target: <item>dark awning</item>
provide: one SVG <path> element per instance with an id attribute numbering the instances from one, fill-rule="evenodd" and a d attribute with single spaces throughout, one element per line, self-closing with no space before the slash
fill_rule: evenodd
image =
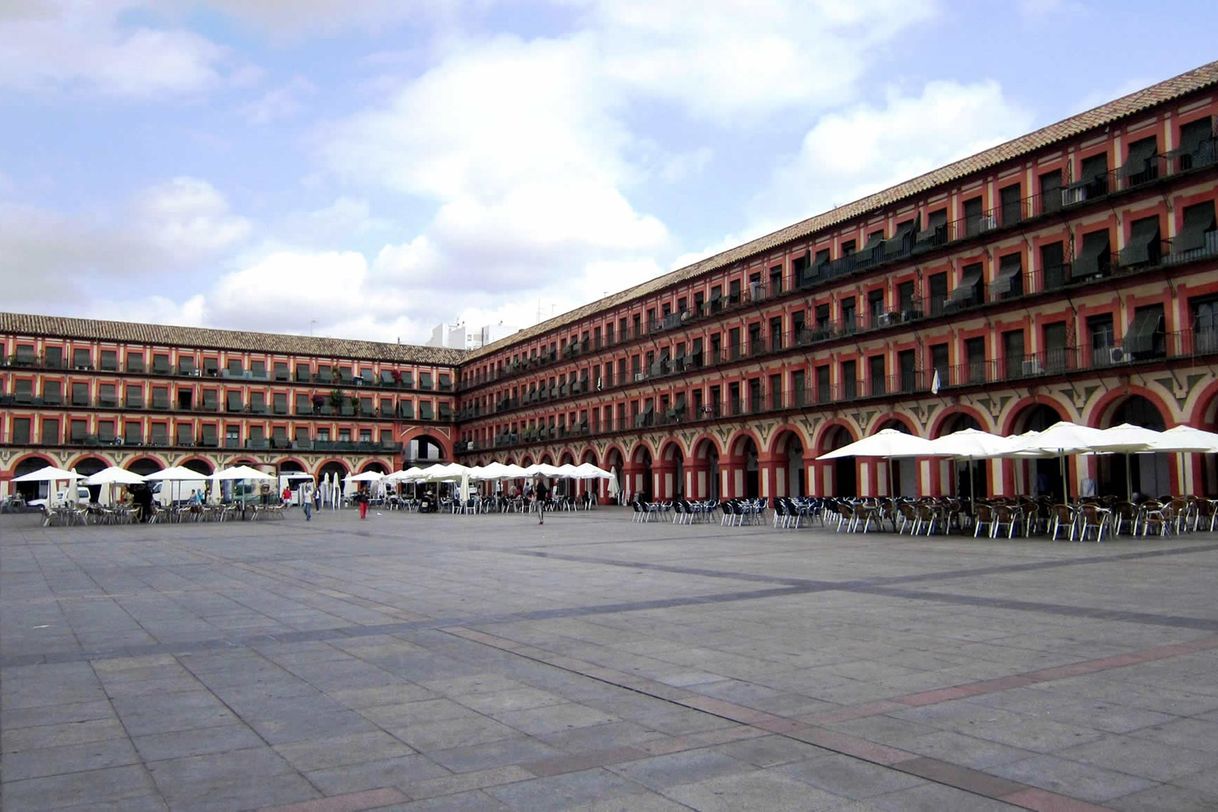
<path id="1" fill-rule="evenodd" d="M 1180 145 L 1177 151 L 1179 154 L 1192 155 L 1198 151 L 1204 143 L 1213 137 L 1213 129 L 1211 117 L 1205 117 L 1182 125 Z"/>
<path id="2" fill-rule="evenodd" d="M 1131 228 L 1131 236 L 1121 254 L 1122 264 L 1127 265 L 1142 264 L 1151 261 L 1152 247 L 1159 239 L 1160 232 L 1158 217 L 1151 217 L 1133 222 Z"/>
<path id="3" fill-rule="evenodd" d="M 1127 160 L 1124 167 L 1127 173 L 1135 174 L 1146 170 L 1148 161 L 1157 153 L 1156 139 L 1152 137 L 1135 142 L 1130 145 Z"/>
<path id="4" fill-rule="evenodd" d="M 911 220 L 898 224 L 891 238 L 885 241 L 885 255 L 890 257 L 902 254 L 911 249 L 913 245 L 913 240 L 920 227 L 920 216 Z"/>
<path id="5" fill-rule="evenodd" d="M 1022 253 L 1017 253 L 1001 256 L 999 269 L 992 286 L 994 293 L 999 294 L 1010 292 L 1014 281 L 1022 271 Z"/>
<path id="6" fill-rule="evenodd" d="M 1072 278 L 1081 279 L 1096 275 L 1107 269 L 1102 261 L 1103 256 L 1110 251 L 1109 232 L 1105 230 L 1091 232 L 1084 235 L 1082 248 L 1074 260 L 1072 271 Z"/>
<path id="7" fill-rule="evenodd" d="M 1153 349 L 1153 342 L 1155 334 L 1159 331 L 1163 316 L 1162 311 L 1157 308 L 1150 308 L 1138 311 L 1135 315 L 1134 321 L 1124 339 L 1124 348 L 1131 353 L 1146 352 Z"/>
<path id="8" fill-rule="evenodd" d="M 679 412 L 684 410 L 686 405 L 686 396 L 683 394 L 679 394 L 676 399 L 674 409 Z"/>
<path id="9" fill-rule="evenodd" d="M 1181 230 L 1172 242 L 1172 252 L 1176 254 L 1205 247 L 1205 233 L 1215 229 L 1215 212 L 1213 202 L 1187 207 L 1184 212 L 1184 222 Z"/>
<path id="10" fill-rule="evenodd" d="M 977 285 L 980 281 L 982 274 L 981 266 L 970 266 L 963 274 L 959 286 L 952 291 L 948 299 L 949 302 L 958 304 L 970 299 L 975 295 Z"/>

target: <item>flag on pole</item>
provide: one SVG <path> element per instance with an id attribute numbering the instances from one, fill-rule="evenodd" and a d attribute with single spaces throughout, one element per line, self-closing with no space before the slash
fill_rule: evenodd
<path id="1" fill-rule="evenodd" d="M 941 383 L 939 371 L 936 367 L 933 373 L 930 390 L 932 394 L 938 395 Z"/>

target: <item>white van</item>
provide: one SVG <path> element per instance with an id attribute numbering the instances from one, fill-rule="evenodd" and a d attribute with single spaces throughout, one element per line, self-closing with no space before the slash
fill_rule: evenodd
<path id="1" fill-rule="evenodd" d="M 78 504 L 88 504 L 91 500 L 91 496 L 88 488 L 83 486 L 77 486 L 76 490 L 77 492 L 76 500 Z M 69 502 L 69 491 L 66 489 L 62 489 L 56 492 L 54 500 L 50 503 L 53 505 L 61 505 Z M 47 498 L 41 498 L 30 501 L 28 505 L 32 507 L 41 508 L 47 504 Z"/>

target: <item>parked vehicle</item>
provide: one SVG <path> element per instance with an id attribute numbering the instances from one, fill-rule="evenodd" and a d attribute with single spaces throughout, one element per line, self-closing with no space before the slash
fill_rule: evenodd
<path id="1" fill-rule="evenodd" d="M 79 504 L 87 504 L 91 501 L 91 497 L 89 489 L 83 486 L 76 487 L 76 502 Z M 60 505 L 70 501 L 70 492 L 66 489 L 62 489 L 56 492 L 55 498 L 51 502 L 52 505 Z M 28 507 L 40 509 L 48 504 L 46 497 L 28 501 Z"/>

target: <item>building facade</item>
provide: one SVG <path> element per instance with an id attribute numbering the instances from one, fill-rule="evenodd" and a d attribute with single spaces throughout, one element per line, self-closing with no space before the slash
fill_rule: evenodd
<path id="1" fill-rule="evenodd" d="M 452 459 L 457 365 L 461 353 L 442 349 L 368 342 L 0 313 L 0 483 L 49 463 L 88 474 L 114 464 L 145 474 L 173 465 L 185 465 L 207 473 L 234 464 L 269 466 L 284 472 L 344 475 L 369 470 L 393 471 L 405 460 Z"/>
<path id="2" fill-rule="evenodd" d="M 1218 63 L 1213 63 L 539 324 L 469 353 L 440 349 L 10 315 L 1 317 L 0 484 L 34 459 L 79 467 L 87 456 L 121 464 L 254 461 L 305 469 L 389 467 L 412 457 L 411 443 L 425 437 L 437 456 L 467 462 L 592 462 L 619 472 L 621 490 L 657 498 L 756 495 L 872 495 L 894 490 L 908 495 L 958 492 L 967 478 L 952 462 L 908 461 L 891 464 L 864 460 L 817 461 L 817 456 L 887 427 L 933 437 L 969 426 L 1006 435 L 1069 420 L 1100 427 L 1128 422 L 1159 429 L 1182 423 L 1212 429 L 1218 424 L 1218 229 L 1214 218 L 1218 194 Z M 1199 454 L 1072 459 L 1067 475 L 1076 494 L 1084 481 L 1123 493 L 1127 464 L 1135 487 L 1145 493 L 1218 493 L 1214 461 Z M 978 493 L 1026 493 L 1063 486 L 1057 461 L 993 461 L 976 467 Z M 126 366 L 131 353 L 144 359 L 141 370 Z"/>

